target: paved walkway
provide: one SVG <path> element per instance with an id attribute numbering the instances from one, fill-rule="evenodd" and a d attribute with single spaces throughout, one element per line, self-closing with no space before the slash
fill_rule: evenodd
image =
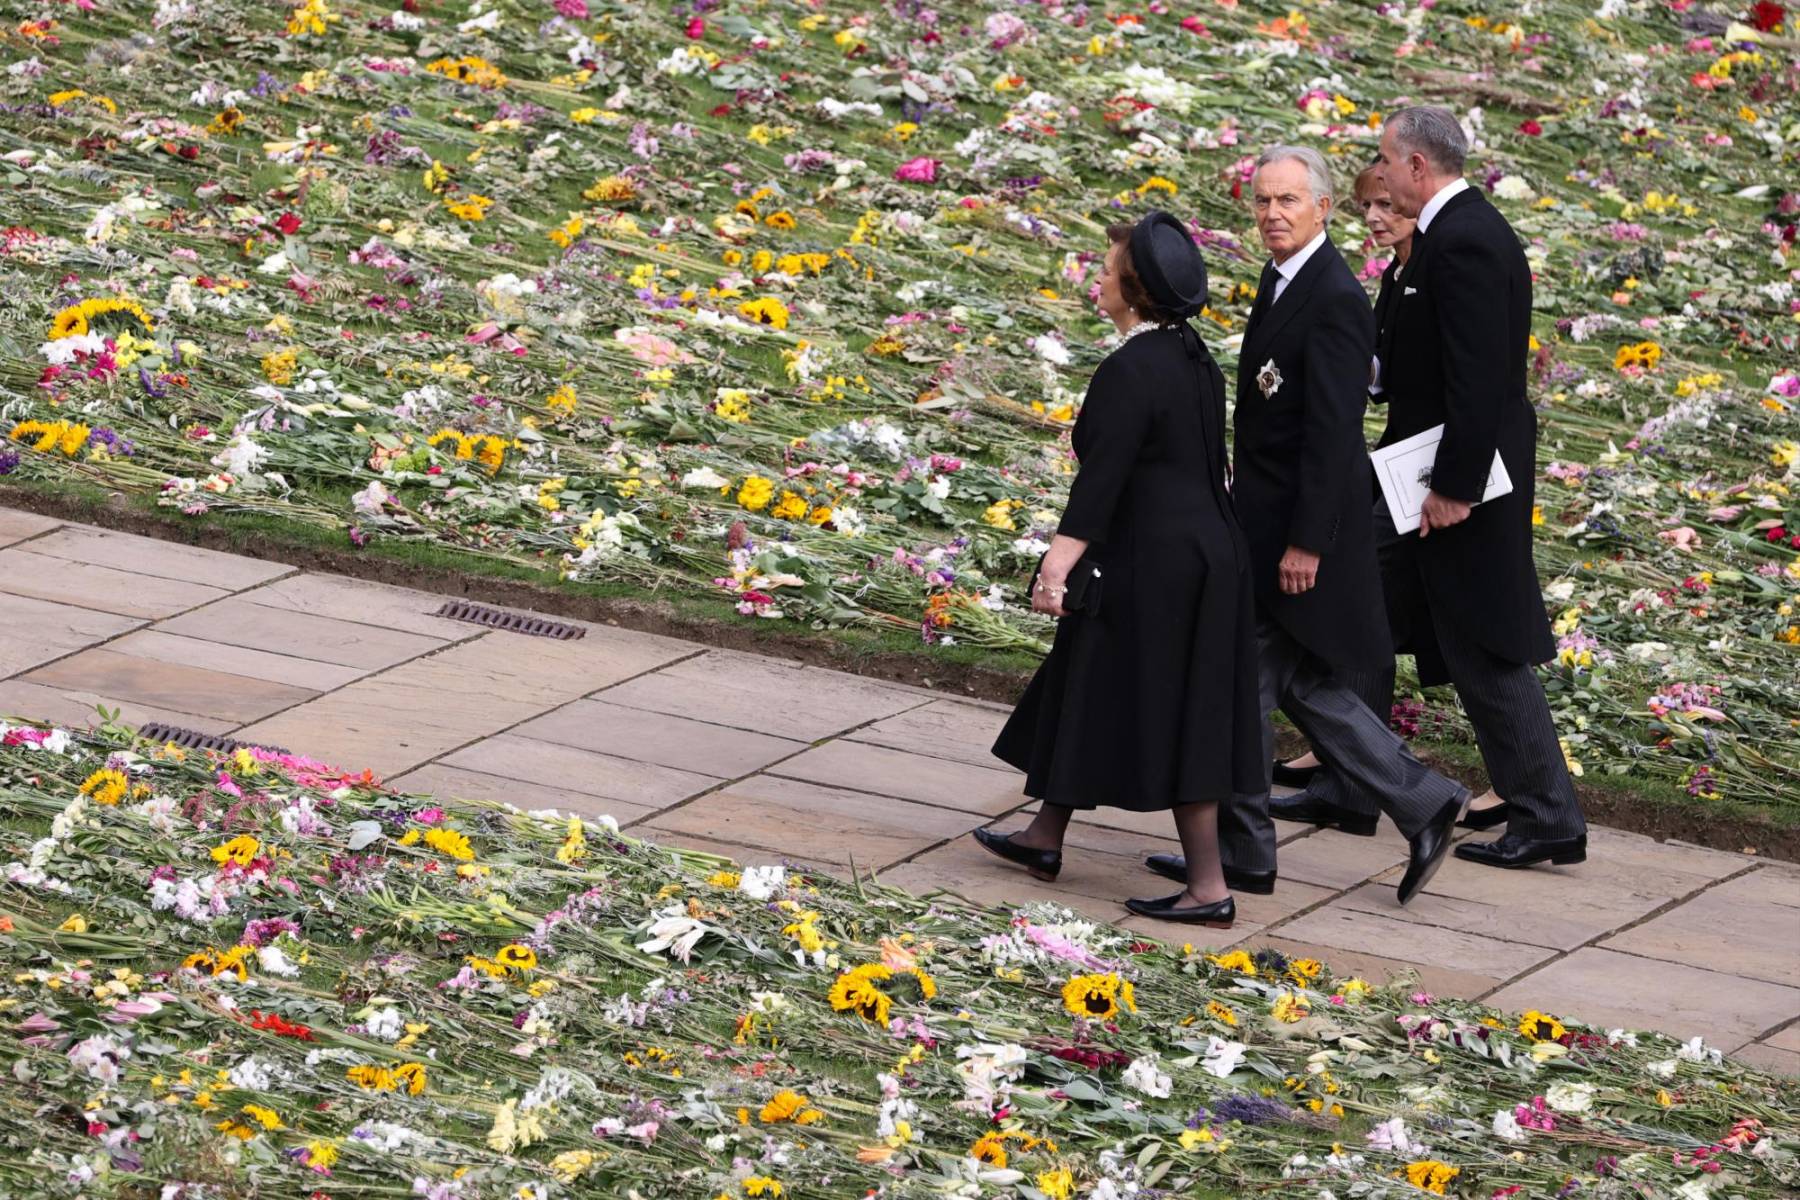
<path id="1" fill-rule="evenodd" d="M 981 902 L 1058 901 L 1104 921 L 1123 918 L 1122 898 L 1161 891 L 1141 856 L 1177 849 L 1167 817 L 1101 811 L 1072 825 L 1064 877 L 1045 885 L 986 855 L 966 835 L 982 824 L 1014 829 L 1030 809 L 1015 774 L 987 755 L 1004 708 L 770 659 L 593 624 L 578 641 L 549 641 L 432 616 L 445 598 L 0 509 L 0 714 L 85 725 L 102 702 L 131 724 L 155 721 L 286 747 L 352 769 L 371 768 L 396 787 L 613 816 L 635 835 L 758 861 L 785 859 L 843 872 L 850 861 L 912 890 L 949 889 Z M 1449 859 L 1426 892 L 1404 911 L 1394 901 L 1406 846 L 1387 824 L 1375 839 L 1283 825 L 1280 884 L 1272 897 L 1239 897 L 1241 923 L 1221 939 L 1325 959 L 1339 972 L 1378 977 L 1411 968 L 1429 991 L 1691 1037 L 1697 1034 L 1745 1059 L 1800 1075 L 1800 867 L 1594 828 L 1587 865 L 1508 874 Z M 1205 932 L 1130 917 L 1123 926 L 1178 943 Z"/>

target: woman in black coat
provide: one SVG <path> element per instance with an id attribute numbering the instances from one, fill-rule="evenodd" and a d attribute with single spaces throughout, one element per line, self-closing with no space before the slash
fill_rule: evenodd
<path id="1" fill-rule="evenodd" d="M 988 849 L 1050 880 L 1060 871 L 1063 834 L 1074 811 L 1104 805 L 1138 811 L 1172 810 L 1188 865 L 1187 889 L 1171 897 L 1126 902 L 1132 912 L 1228 928 L 1236 913 L 1220 867 L 1217 808 L 1236 792 L 1258 792 L 1264 770 L 1249 555 L 1228 494 L 1223 376 L 1188 321 L 1206 302 L 1206 268 L 1184 227 L 1166 214 L 1154 213 L 1135 225 L 1113 226 L 1099 303 L 1126 339 L 1094 373 L 1072 437 L 1080 465 L 1063 518 L 1033 588 L 1033 607 L 1060 619 L 1054 645 L 995 744 L 994 754 L 1027 773 L 1025 792 L 1044 802 L 1027 829 L 1008 835 L 978 829 L 974 836 Z"/>

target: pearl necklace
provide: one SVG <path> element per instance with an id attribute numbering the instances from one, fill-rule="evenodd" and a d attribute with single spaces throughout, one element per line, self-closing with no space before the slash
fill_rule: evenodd
<path id="1" fill-rule="evenodd" d="M 1166 327 L 1150 321 L 1141 321 L 1120 335 L 1120 346 L 1143 333 Z"/>

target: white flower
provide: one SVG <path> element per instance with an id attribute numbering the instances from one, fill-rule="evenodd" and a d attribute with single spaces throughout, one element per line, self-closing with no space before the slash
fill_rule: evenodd
<path id="1" fill-rule="evenodd" d="M 1596 1089 L 1592 1084 L 1582 1083 L 1552 1085 L 1545 1091 L 1545 1099 L 1550 1108 L 1560 1112 L 1577 1113 L 1589 1110 L 1593 1104 L 1593 1099 Z"/>
<path id="2" fill-rule="evenodd" d="M 89 333 L 70 336 L 41 344 L 39 350 L 48 363 L 55 365 L 67 365 L 73 362 L 77 351 L 92 355 L 105 350 L 105 339 L 99 335 Z"/>
<path id="3" fill-rule="evenodd" d="M 1072 359 L 1067 348 L 1060 339 L 1050 334 L 1044 334 L 1030 340 L 1028 344 L 1045 361 L 1055 366 L 1068 366 Z"/>
<path id="4" fill-rule="evenodd" d="M 1716 1064 L 1722 1063 L 1722 1054 L 1719 1050 L 1705 1046 L 1701 1037 L 1697 1036 L 1678 1048 L 1676 1054 L 1678 1059 L 1698 1063 L 1710 1062 Z"/>
<path id="5" fill-rule="evenodd" d="M 266 945 L 257 950 L 259 966 L 266 973 L 289 978 L 297 977 L 299 973 L 298 967 L 289 960 L 281 948 L 274 945 Z"/>
<path id="6" fill-rule="evenodd" d="M 253 1057 L 249 1057 L 235 1065 L 229 1073 L 229 1082 L 235 1087 L 258 1091 L 268 1091 L 274 1084 L 274 1075 L 269 1064 L 264 1063 Z"/>
<path id="7" fill-rule="evenodd" d="M 372 516 L 380 514 L 388 501 L 392 498 L 392 494 L 380 480 L 374 480 L 364 489 L 352 495 L 354 510 L 360 514 Z"/>
<path id="8" fill-rule="evenodd" d="M 376 1012 L 368 1018 L 365 1024 L 366 1029 L 370 1036 L 389 1042 L 396 1041 L 403 1035 L 403 1019 L 396 1008 L 390 1006 Z"/>
<path id="9" fill-rule="evenodd" d="M 1673 1078 L 1678 1069 L 1678 1062 L 1674 1059 L 1669 1059 L 1647 1064 L 1645 1070 L 1654 1078 L 1661 1080 L 1668 1080 Z"/>
<path id="10" fill-rule="evenodd" d="M 1256 377 L 1256 383 L 1265 399 L 1271 397 L 1278 392 L 1283 382 L 1281 373 L 1271 357 L 1260 369 Z"/>
<path id="11" fill-rule="evenodd" d="M 1148 1054 L 1134 1060 L 1125 1070 L 1121 1077 L 1123 1083 L 1154 1098 L 1168 1098 L 1172 1090 L 1172 1078 L 1160 1070 L 1156 1054 Z"/>
<path id="12" fill-rule="evenodd" d="M 785 891 L 785 868 L 779 865 L 751 867 L 742 872 L 738 889 L 754 900 L 766 900 L 779 891 Z"/>
<path id="13" fill-rule="evenodd" d="M 269 452 L 244 433 L 237 433 L 221 452 L 210 459 L 213 465 L 222 467 L 231 473 L 240 476 L 251 475 L 269 456 Z"/>
<path id="14" fill-rule="evenodd" d="M 1493 189 L 1494 194 L 1502 199 L 1514 201 L 1530 201 L 1536 198 L 1536 192 L 1522 177 L 1514 175 L 1505 175 L 1494 184 Z"/>
<path id="15" fill-rule="evenodd" d="M 1608 1031 L 1606 1035 L 1609 1045 L 1624 1045 L 1635 1049 L 1638 1044 L 1638 1037 L 1636 1033 L 1622 1028 L 1616 1028 Z"/>
<path id="16" fill-rule="evenodd" d="M 684 905 L 676 904 L 665 908 L 659 918 L 648 927 L 649 940 L 637 944 L 637 948 L 645 952 L 655 954 L 667 952 L 684 963 L 688 963 L 695 947 L 708 931 L 708 927 L 697 919 L 687 916 Z"/>
<path id="17" fill-rule="evenodd" d="M 122 1073 L 121 1063 L 130 1057 L 130 1050 L 124 1045 L 102 1035 L 95 1035 L 77 1044 L 67 1051 L 71 1066 L 86 1072 L 88 1076 L 108 1085 L 118 1082 Z"/>
<path id="18" fill-rule="evenodd" d="M 718 489 L 728 486 L 730 480 L 720 475 L 710 467 L 702 467 L 687 472 L 680 480 L 682 488 Z"/>
<path id="19" fill-rule="evenodd" d="M 1209 1038 L 1208 1046 L 1201 1065 L 1208 1073 L 1220 1078 L 1230 1075 L 1242 1062 L 1245 1056 L 1246 1046 L 1242 1043 L 1226 1040 L 1215 1035 Z"/>

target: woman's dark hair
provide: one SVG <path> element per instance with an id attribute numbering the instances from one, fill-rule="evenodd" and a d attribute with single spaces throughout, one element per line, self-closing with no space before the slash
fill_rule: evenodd
<path id="1" fill-rule="evenodd" d="M 1160 325 L 1179 325 L 1185 323 L 1182 318 L 1173 312 L 1158 305 L 1150 296 L 1132 261 L 1129 246 L 1135 223 L 1124 222 L 1109 225 L 1105 231 L 1111 244 L 1126 247 L 1118 259 L 1121 296 L 1144 320 Z"/>

